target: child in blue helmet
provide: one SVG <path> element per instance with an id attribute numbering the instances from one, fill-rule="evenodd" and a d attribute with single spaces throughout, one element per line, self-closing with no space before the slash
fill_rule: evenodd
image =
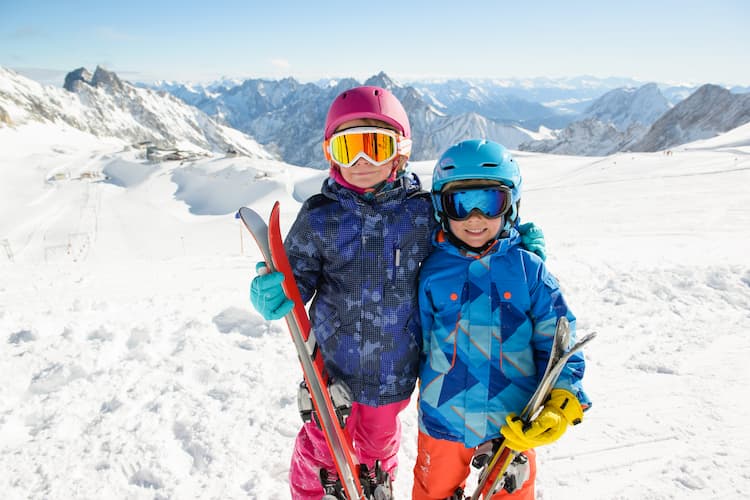
<path id="1" fill-rule="evenodd" d="M 330 376 L 346 384 L 353 394 L 353 407 L 345 425 L 353 440 L 358 461 L 372 470 L 376 459 L 391 477 L 395 471 L 400 440 L 399 413 L 407 406 L 417 380 L 421 341 L 417 304 L 417 274 L 421 263 L 431 250 L 430 235 L 435 225 L 429 193 L 423 191 L 418 178 L 404 169 L 411 149 L 411 131 L 404 107 L 389 90 L 366 85 L 345 91 L 334 100 L 327 114 L 323 150 L 332 167 L 320 193 L 305 201 L 284 242 L 303 300 L 308 303 L 312 330 Z M 313 420 L 303 425 L 295 442 L 289 480 L 293 499 L 319 499 L 335 477 L 333 461 L 321 430 Z M 281 287 L 282 277 L 279 273 L 259 274 L 251 284 L 251 302 L 266 319 L 280 319 L 293 308 Z M 543 239 L 531 227 L 529 244 L 543 250 Z M 321 469 L 330 481 L 321 483 Z"/>
<path id="2" fill-rule="evenodd" d="M 504 147 L 491 141 L 467 140 L 447 149 L 434 168 L 432 196 L 436 219 L 442 224 L 433 237 L 435 249 L 422 266 L 419 277 L 419 304 L 423 337 L 420 383 L 418 455 L 414 471 L 413 500 L 447 499 L 464 487 L 475 451 L 504 436 L 506 447 L 522 452 L 528 459 L 512 499 L 533 499 L 536 467 L 532 448 L 557 440 L 569 424 L 579 423 L 590 402 L 580 385 L 585 365 L 581 354 L 572 355 L 543 410 L 527 429 L 513 417 L 522 411 L 544 372 L 558 317 L 566 316 L 575 336 L 575 317 L 569 309 L 555 280 L 539 257 L 523 248 L 516 226 L 521 192 L 521 175 L 516 163 Z M 503 491 L 494 498 L 503 498 L 511 493 Z"/>

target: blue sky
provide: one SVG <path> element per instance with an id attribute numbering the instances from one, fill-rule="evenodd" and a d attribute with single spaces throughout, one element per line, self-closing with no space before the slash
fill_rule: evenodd
<path id="1" fill-rule="evenodd" d="M 303 81 L 349 76 L 362 80 L 382 70 L 397 79 L 432 77 L 558 77 L 582 75 L 631 77 L 644 81 L 735 84 L 750 86 L 750 3 L 745 0 L 558 1 L 441 1 L 284 1 L 153 1 L 0 0 L 0 65 L 16 69 L 52 70 L 50 74 L 63 73 L 84 65 L 91 71 L 98 64 L 132 81 L 150 81 L 155 79 L 209 81 L 225 76 L 277 78 L 291 76 Z"/>

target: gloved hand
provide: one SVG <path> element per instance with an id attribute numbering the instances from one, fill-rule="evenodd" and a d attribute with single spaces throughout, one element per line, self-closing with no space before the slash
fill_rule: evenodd
<path id="1" fill-rule="evenodd" d="M 511 414 L 506 417 L 506 424 L 500 430 L 505 439 L 504 445 L 515 451 L 522 451 L 551 443 L 557 440 L 566 431 L 568 424 L 579 424 L 583 417 L 582 407 L 576 397 L 568 391 L 563 389 L 553 389 L 549 397 L 539 415 L 526 425 L 519 417 Z"/>
<path id="2" fill-rule="evenodd" d="M 252 280 L 250 290 L 250 299 L 253 306 L 266 320 L 274 320 L 282 318 L 293 309 L 294 304 L 285 294 L 281 284 L 284 278 L 283 274 L 279 272 L 268 273 L 268 269 L 265 262 L 259 262 L 256 266 L 256 272 L 259 274 Z"/>
<path id="3" fill-rule="evenodd" d="M 544 261 L 546 260 L 546 246 L 542 229 L 530 221 L 529 223 L 519 224 L 517 228 L 521 236 L 522 244 L 524 248 L 536 254 Z"/>

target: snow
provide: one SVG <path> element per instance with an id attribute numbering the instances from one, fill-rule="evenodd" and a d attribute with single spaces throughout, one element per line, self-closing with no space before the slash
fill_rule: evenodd
<path id="1" fill-rule="evenodd" d="M 101 140 L 58 124 L 0 127 L 0 427 L 0 490 L 5 498 L 237 498 L 288 499 L 287 467 L 299 420 L 296 408 L 296 385 L 301 375 L 284 322 L 266 322 L 249 306 L 248 287 L 260 255 L 233 215 L 244 204 L 267 215 L 274 200 L 282 201 L 282 230 L 287 230 L 304 198 L 317 191 L 326 173 L 269 160 L 240 157 L 148 164 L 122 142 Z M 750 488 L 750 435 L 747 430 L 750 341 L 750 239 L 750 128 L 741 127 L 723 136 L 673 149 L 671 153 L 640 153 L 591 158 L 516 152 L 524 177 L 523 216 L 544 228 L 549 250 L 548 265 L 560 280 L 583 333 L 598 331 L 598 337 L 585 353 L 589 364 L 584 383 L 594 403 L 583 424 L 570 430 L 559 442 L 539 450 L 538 499 L 633 499 L 745 498 Z M 395 485 L 397 498 L 409 498 L 416 447 L 416 413 L 413 403 L 404 414 L 400 472 Z M 432 162 L 416 162 L 411 166 L 428 186 Z"/>

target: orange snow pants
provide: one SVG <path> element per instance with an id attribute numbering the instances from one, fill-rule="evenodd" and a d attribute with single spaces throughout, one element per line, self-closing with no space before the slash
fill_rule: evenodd
<path id="1" fill-rule="evenodd" d="M 461 443 L 433 438 L 419 431 L 418 440 L 418 454 L 414 470 L 414 476 L 412 500 L 439 500 L 451 497 L 459 487 L 465 488 L 466 480 L 470 473 L 470 465 L 475 449 L 466 447 Z M 530 474 L 528 479 L 519 490 L 511 494 L 503 490 L 494 495 L 491 499 L 514 500 L 535 500 L 535 484 L 536 470 L 535 453 L 533 449 L 522 452 L 529 458 Z"/>

